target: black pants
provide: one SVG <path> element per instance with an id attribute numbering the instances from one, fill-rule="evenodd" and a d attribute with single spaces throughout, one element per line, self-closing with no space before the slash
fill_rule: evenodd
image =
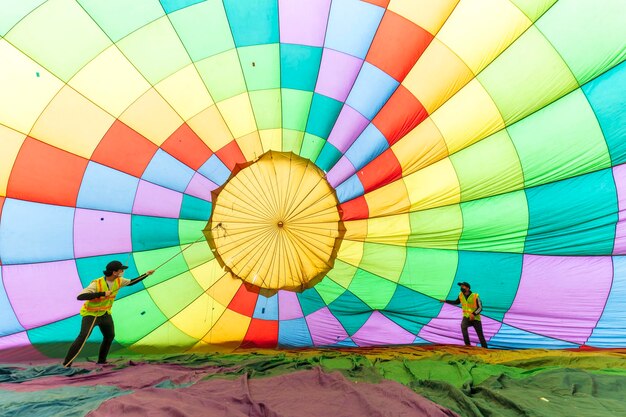
<path id="1" fill-rule="evenodd" d="M 99 317 L 91 316 L 83 316 L 81 326 L 80 332 L 78 336 L 71 346 L 63 362 L 63 366 L 69 366 L 82 348 L 90 334 L 93 327 L 98 326 L 103 336 L 103 340 L 100 347 L 98 359 L 98 363 L 105 363 L 110 348 L 115 336 L 114 329 L 114 323 L 111 315 L 107 313 Z"/>
<path id="2" fill-rule="evenodd" d="M 465 345 L 470 347 L 470 340 L 468 332 L 468 327 L 472 326 L 475 330 L 478 337 L 481 345 L 484 349 L 488 347 L 483 333 L 482 324 L 480 320 L 471 320 L 467 317 L 463 317 L 462 323 L 461 324 L 461 328 Z"/>

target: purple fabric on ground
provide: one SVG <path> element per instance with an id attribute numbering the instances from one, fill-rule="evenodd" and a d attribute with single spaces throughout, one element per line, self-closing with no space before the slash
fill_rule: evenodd
<path id="1" fill-rule="evenodd" d="M 346 380 L 340 372 L 326 373 L 317 368 L 273 377 L 250 379 L 245 375 L 236 380 L 216 379 L 198 382 L 188 387 L 172 389 L 149 388 L 109 400 L 101 404 L 99 408 L 89 413 L 88 417 L 122 416 L 128 417 L 150 415 L 151 417 L 192 416 L 249 417 L 284 417 L 291 416 L 306 417 L 331 416 L 335 417 L 400 416 L 452 417 L 458 415 L 422 397 L 399 383 L 386 380 L 378 384 L 356 383 Z"/>

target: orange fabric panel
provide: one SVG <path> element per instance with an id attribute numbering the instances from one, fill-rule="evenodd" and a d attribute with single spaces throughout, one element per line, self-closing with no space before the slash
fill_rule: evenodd
<path id="1" fill-rule="evenodd" d="M 397 158 L 391 149 L 388 149 L 357 173 L 366 193 L 392 182 L 402 177 L 402 168 Z"/>
<path id="2" fill-rule="evenodd" d="M 378 67 L 398 81 L 402 81 L 406 76 L 434 37 L 427 31 L 401 16 L 388 10 L 384 15 L 366 58 L 368 62 Z"/>
<path id="3" fill-rule="evenodd" d="M 255 290 L 253 287 L 245 285 L 241 285 L 239 289 L 229 304 L 227 308 L 248 317 L 252 317 L 255 308 L 258 295 L 258 290 Z"/>
<path id="4" fill-rule="evenodd" d="M 202 166 L 209 158 L 213 153 L 208 147 L 188 125 L 184 123 L 162 144 L 161 148 L 191 168 L 196 170 Z"/>
<path id="5" fill-rule="evenodd" d="M 153 143 L 117 119 L 115 122 L 103 137 L 93 154 L 91 159 L 94 161 L 126 173 L 140 178 L 145 169 L 156 152 L 158 147 Z"/>
<path id="6" fill-rule="evenodd" d="M 369 209 L 366 200 L 364 196 L 361 196 L 346 202 L 340 205 L 340 211 L 342 214 L 342 219 L 343 221 L 359 219 L 367 219 L 369 216 Z"/>
<path id="7" fill-rule="evenodd" d="M 32 138 L 28 137 L 24 142 L 16 158 L 7 187 L 7 197 L 50 204 L 75 207 L 78 194 L 88 160 L 44 143 Z"/>
<path id="8" fill-rule="evenodd" d="M 243 348 L 275 348 L 278 343 L 278 321 L 270 320 L 252 319 L 245 337 L 240 347 Z"/>
<path id="9" fill-rule="evenodd" d="M 228 144 L 216 152 L 215 153 L 226 166 L 232 171 L 237 163 L 245 163 L 246 159 L 241 150 L 237 142 L 233 140 Z"/>
<path id="10" fill-rule="evenodd" d="M 363 0 L 364 2 L 379 6 L 385 8 L 387 8 L 390 2 L 390 0 Z"/>
<path id="11" fill-rule="evenodd" d="M 385 105 L 373 120 L 373 124 L 378 128 L 385 137 L 390 145 L 394 144 L 420 123 L 428 117 L 428 113 L 416 97 L 408 90 L 404 86 L 400 85 Z"/>

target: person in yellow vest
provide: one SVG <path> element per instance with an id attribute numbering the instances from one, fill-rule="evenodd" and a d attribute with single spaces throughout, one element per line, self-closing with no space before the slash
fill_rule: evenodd
<path id="1" fill-rule="evenodd" d="M 465 345 L 470 347 L 470 340 L 468 332 L 468 329 L 471 325 L 475 330 L 477 335 L 483 348 L 488 348 L 483 332 L 480 313 L 482 312 L 482 304 L 478 293 L 472 293 L 470 284 L 466 282 L 459 282 L 458 285 L 462 288 L 456 300 L 440 300 L 440 302 L 444 302 L 449 304 L 456 305 L 461 304 L 463 313 L 463 318 L 461 324 L 461 328 Z"/>
<path id="2" fill-rule="evenodd" d="M 129 268 L 118 261 L 112 261 L 107 264 L 103 277 L 94 280 L 78 295 L 77 299 L 86 301 L 80 311 L 82 318 L 81 328 L 78 336 L 69 349 L 63 363 L 63 367 L 69 367 L 77 356 L 96 325 L 100 328 L 103 338 L 99 351 L 98 364 L 105 364 L 109 350 L 115 336 L 113 319 L 111 313 L 111 309 L 115 298 L 118 292 L 122 287 L 134 285 L 155 272 L 151 270 L 131 280 L 123 278 L 124 271 Z"/>

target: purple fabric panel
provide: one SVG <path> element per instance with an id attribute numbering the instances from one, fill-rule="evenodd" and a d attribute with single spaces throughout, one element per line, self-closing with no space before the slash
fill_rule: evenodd
<path id="1" fill-rule="evenodd" d="M 177 218 L 179 217 L 183 194 L 142 180 L 140 180 L 133 208 L 133 214 L 162 217 Z"/>
<path id="2" fill-rule="evenodd" d="M 344 105 L 330 134 L 328 140 L 334 146 L 343 153 L 349 148 L 363 131 L 370 121 L 351 107 L 347 105 Z"/>
<path id="3" fill-rule="evenodd" d="M 297 44 L 320 47 L 323 46 L 331 0 L 279 0 L 280 38 L 280 43 L 286 43 Z"/>
<path id="4" fill-rule="evenodd" d="M 278 295 L 279 303 L 279 320 L 286 320 L 295 319 L 303 317 L 303 313 L 298 300 L 296 293 L 289 291 L 279 291 Z"/>
<path id="5" fill-rule="evenodd" d="M 331 345 L 343 340 L 348 337 L 348 335 L 341 324 L 334 316 L 327 307 L 325 307 L 305 317 L 310 331 L 314 346 L 324 346 Z"/>
<path id="6" fill-rule="evenodd" d="M 521 279 L 516 296 L 503 321 L 507 324 L 524 330 L 575 343 L 584 344 L 591 333 L 602 313 L 611 287 L 613 271 L 611 257 L 570 257 L 526 255 L 524 259 Z M 593 284 L 589 285 L 590 279 Z"/>
<path id="7" fill-rule="evenodd" d="M 78 313 L 83 303 L 75 298 L 83 290 L 74 260 L 65 261 L 22 265 L 3 265 L 3 276 L 6 293 L 13 307 L 16 316 L 26 330 L 66 318 Z"/>
<path id="8" fill-rule="evenodd" d="M 376 310 L 361 328 L 352 336 L 352 340 L 359 346 L 388 345 L 394 345 L 411 344 L 415 338 L 415 335 L 402 328 Z"/>
<path id="9" fill-rule="evenodd" d="M 219 186 L 214 183 L 199 173 L 195 173 L 185 191 L 185 193 L 198 198 L 202 199 L 206 201 L 212 201 L 211 191 L 215 190 Z"/>
<path id="10" fill-rule="evenodd" d="M 619 209 L 619 216 L 618 223 L 616 227 L 615 243 L 614 244 L 613 254 L 618 255 L 622 255 L 626 254 L 626 164 L 624 165 L 620 165 L 613 168 L 613 174 L 618 195 Z"/>
<path id="11" fill-rule="evenodd" d="M 33 347 L 32 346 L 26 332 L 22 332 L 14 334 L 8 336 L 0 337 L 0 362 L 13 363 L 23 361 L 28 361 L 45 359 L 46 357 Z"/>
<path id="12" fill-rule="evenodd" d="M 404 416 L 455 417 L 455 413 L 422 397 L 398 382 L 386 380 L 376 384 L 350 382 L 340 372 L 326 373 L 317 368 L 270 377 L 249 379 L 247 374 L 237 380 L 221 379 L 217 378 L 198 382 L 190 386 L 172 389 L 146 388 L 105 401 L 97 409 L 90 412 L 89 417 L 120 416 L 132 411 L 133 415 L 148 415 L 152 417 L 191 416 L 223 416 L 236 417 L 287 416 L 309 417 L 328 416 L 338 417 L 361 416 L 381 416 L 381 410 L 385 410 L 385 415 Z"/>
<path id="13" fill-rule="evenodd" d="M 319 72 L 317 84 L 315 90 L 318 93 L 335 99 L 339 101 L 344 102 L 348 96 L 362 66 L 363 60 L 343 53 L 328 49 L 324 49 Z"/>
<path id="14" fill-rule="evenodd" d="M 131 216 L 128 214 L 82 209 L 77 208 L 75 212 L 74 225 L 74 250 L 76 258 L 102 255 L 116 253 L 128 252 L 132 251 L 131 234 Z"/>
<path id="15" fill-rule="evenodd" d="M 464 345 L 463 338 L 460 326 L 462 318 L 462 311 L 460 307 L 455 306 L 448 304 L 444 304 L 438 316 L 430 321 L 427 325 L 423 327 L 418 336 L 427 341 L 438 344 L 445 344 Z M 487 342 L 500 330 L 501 323 L 497 321 L 481 315 L 481 320 L 484 334 Z M 473 328 L 469 327 L 469 333 L 471 342 L 474 346 L 478 343 L 478 339 Z"/>
<path id="16" fill-rule="evenodd" d="M 342 183 L 352 175 L 356 172 L 355 168 L 346 156 L 342 156 L 340 160 L 335 164 L 327 174 L 327 179 L 331 186 L 335 188 Z"/>

